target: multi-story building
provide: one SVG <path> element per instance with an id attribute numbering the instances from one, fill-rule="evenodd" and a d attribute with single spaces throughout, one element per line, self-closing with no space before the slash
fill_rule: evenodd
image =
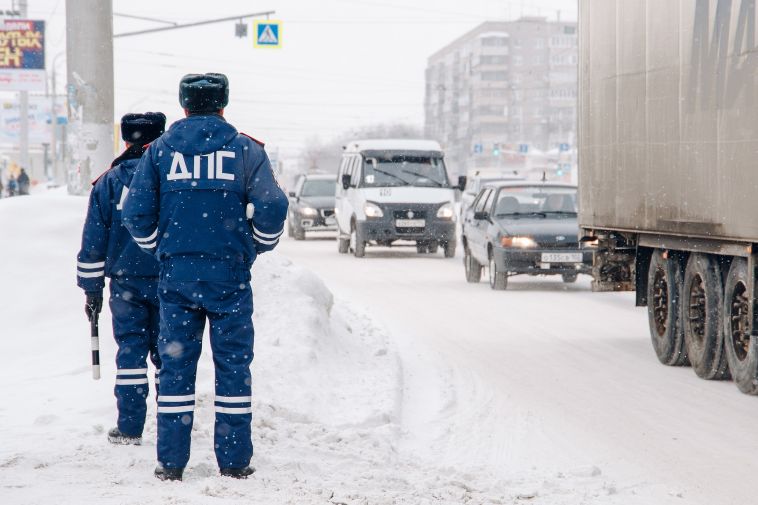
<path id="1" fill-rule="evenodd" d="M 515 21 L 501 22 L 485 22 L 429 57 L 426 74 L 425 121 L 426 136 L 442 142 L 451 172 L 461 174 L 474 169 L 552 170 L 566 178 L 573 167 L 576 116 L 577 72 L 576 22 L 549 21 L 540 17 L 526 17 Z"/>

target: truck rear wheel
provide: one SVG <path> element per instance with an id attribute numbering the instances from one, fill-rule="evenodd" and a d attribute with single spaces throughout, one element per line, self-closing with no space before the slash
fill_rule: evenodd
<path id="1" fill-rule="evenodd" d="M 724 355 L 723 320 L 723 288 L 719 264 L 714 256 L 697 253 L 690 255 L 684 275 L 684 287 L 682 292 L 681 317 L 686 353 L 695 373 L 701 378 L 708 380 L 720 380 L 729 378 L 728 364 Z"/>
<path id="2" fill-rule="evenodd" d="M 735 258 L 732 262 L 730 270 L 725 283 L 723 318 L 725 340 L 724 345 L 725 353 L 733 379 L 742 393 L 753 395 L 758 395 L 758 346 L 755 339 L 751 338 L 751 332 L 748 308 L 749 310 L 748 274 L 747 261 L 743 258 Z"/>
<path id="3" fill-rule="evenodd" d="M 648 274 L 648 313 L 651 338 L 653 347 L 660 362 L 665 365 L 672 366 L 680 366 L 687 363 L 687 357 L 684 349 L 683 334 L 680 322 L 680 295 L 683 283 L 680 265 L 676 258 L 661 250 L 656 250 L 652 256 Z"/>

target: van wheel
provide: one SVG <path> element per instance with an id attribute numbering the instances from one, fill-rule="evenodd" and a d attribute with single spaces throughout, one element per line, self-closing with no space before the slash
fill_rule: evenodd
<path id="1" fill-rule="evenodd" d="M 648 316 L 652 345 L 659 360 L 662 364 L 672 366 L 680 366 L 687 363 L 687 358 L 684 346 L 684 339 L 680 319 L 680 308 L 681 292 L 683 284 L 682 273 L 677 257 L 669 253 L 664 258 L 664 251 L 656 250 L 652 256 L 648 274 Z"/>
<path id="2" fill-rule="evenodd" d="M 479 262 L 474 259 L 469 250 L 466 246 L 464 249 L 464 264 L 466 281 L 470 283 L 479 283 L 481 280 L 483 267 Z"/>
<path id="3" fill-rule="evenodd" d="M 429 242 L 427 248 L 427 252 L 430 254 L 435 254 L 438 252 L 439 248 L 439 242 L 435 240 Z"/>
<path id="4" fill-rule="evenodd" d="M 428 246 L 426 242 L 417 242 L 416 247 L 417 253 L 420 254 L 424 254 L 428 252 Z"/>
<path id="5" fill-rule="evenodd" d="M 365 249 L 366 243 L 362 235 L 358 231 L 354 221 L 351 225 L 350 247 L 355 257 L 360 258 L 365 257 Z"/>
<path id="6" fill-rule="evenodd" d="M 444 257 L 447 258 L 451 258 L 455 257 L 456 247 L 456 243 L 455 239 L 450 241 L 446 242 L 443 244 L 444 250 Z"/>
<path id="7" fill-rule="evenodd" d="M 728 364 L 724 356 L 722 315 L 723 305 L 722 279 L 719 266 L 714 256 L 701 254 L 691 254 L 684 275 L 684 288 L 682 292 L 681 317 L 686 353 L 695 373 L 701 378 L 708 380 L 729 378 Z"/>
<path id="8" fill-rule="evenodd" d="M 489 281 L 491 289 L 496 290 L 503 290 L 507 289 L 508 280 L 507 273 L 498 271 L 494 255 L 490 250 L 489 259 L 489 263 L 488 267 L 489 275 Z"/>
<path id="9" fill-rule="evenodd" d="M 748 297 L 748 274 L 747 261 L 743 258 L 734 258 L 726 280 L 725 287 L 723 315 L 724 335 L 725 340 L 724 345 L 725 353 L 733 379 L 741 392 L 751 395 L 758 395 L 758 344 L 752 336 L 748 314 L 750 301 Z"/>
<path id="10" fill-rule="evenodd" d="M 338 253 L 342 254 L 346 254 L 349 252 L 350 244 L 350 239 L 349 239 L 338 237 L 337 241 L 338 243 Z"/>

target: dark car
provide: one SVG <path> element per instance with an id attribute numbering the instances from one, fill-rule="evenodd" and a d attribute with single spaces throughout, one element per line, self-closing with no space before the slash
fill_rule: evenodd
<path id="1" fill-rule="evenodd" d="M 304 240 L 306 231 L 336 231 L 335 206 L 336 175 L 307 174 L 300 177 L 296 183 L 295 190 L 289 193 L 290 199 L 288 218 L 288 235 L 298 240 Z"/>
<path id="2" fill-rule="evenodd" d="M 484 185 L 471 206 L 465 213 L 462 224 L 462 241 L 464 248 L 464 263 L 467 282 L 480 282 L 484 265 L 488 268 L 490 285 L 493 289 L 500 290 L 506 289 L 509 276 L 520 274 L 541 275 L 561 275 L 566 283 L 575 282 L 579 273 L 592 273 L 592 251 L 580 249 L 576 201 L 576 185 L 544 182 L 499 182 Z"/>

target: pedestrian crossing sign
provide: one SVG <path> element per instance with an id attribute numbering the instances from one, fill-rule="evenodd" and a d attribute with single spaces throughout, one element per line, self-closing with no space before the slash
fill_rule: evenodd
<path id="1" fill-rule="evenodd" d="M 270 48 L 281 48 L 281 22 L 269 20 L 254 21 L 254 43 L 255 47 Z"/>

